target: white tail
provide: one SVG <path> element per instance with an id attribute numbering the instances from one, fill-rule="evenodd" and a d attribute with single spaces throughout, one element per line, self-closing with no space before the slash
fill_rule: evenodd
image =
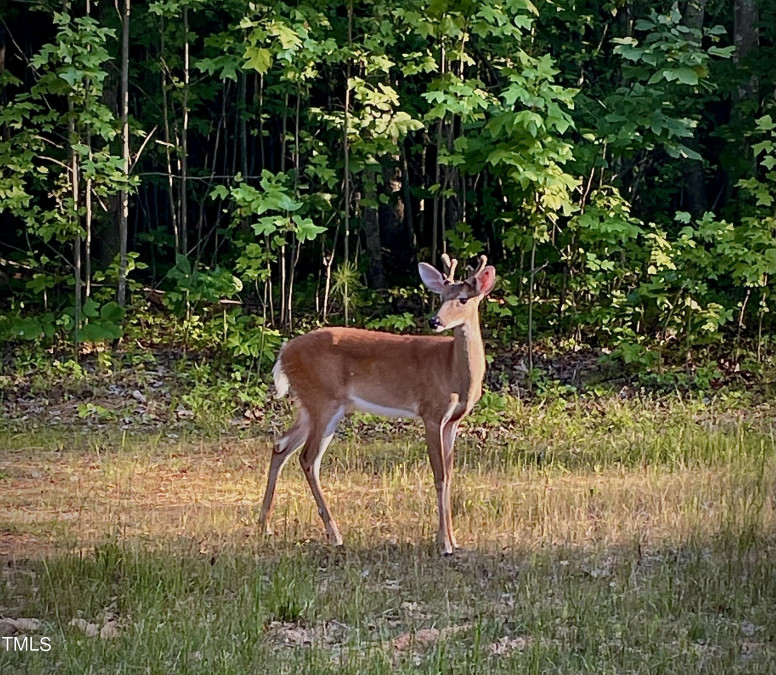
<path id="1" fill-rule="evenodd" d="M 276 398 L 281 398 L 287 395 L 289 391 L 290 385 L 288 378 L 283 370 L 282 361 L 282 347 L 280 353 L 272 371 L 273 379 L 276 391 Z"/>
<path id="2" fill-rule="evenodd" d="M 319 474 L 321 459 L 341 418 L 347 413 L 358 410 L 386 416 L 419 417 L 424 421 L 426 441 L 436 487 L 439 516 L 438 542 L 447 555 L 457 546 L 453 532 L 451 510 L 451 482 L 453 466 L 453 446 L 460 419 L 470 411 L 481 396 L 485 367 L 485 358 L 479 323 L 478 304 L 493 288 L 496 278 L 495 269 L 481 256 L 479 266 L 465 280 L 455 281 L 453 276 L 458 262 L 442 256 L 449 270 L 447 277 L 425 262 L 419 265 L 420 276 L 427 287 L 442 297 L 442 305 L 429 324 L 438 332 L 454 328 L 453 337 L 431 336 L 408 336 L 349 328 L 323 328 L 293 339 L 285 344 L 273 369 L 273 375 L 278 398 L 290 390 L 298 400 L 299 414 L 294 424 L 274 446 L 266 490 L 260 515 L 260 527 L 268 534 L 277 478 L 292 453 L 303 446 L 300 460 L 330 540 L 338 546 L 342 538 L 321 491 Z"/>

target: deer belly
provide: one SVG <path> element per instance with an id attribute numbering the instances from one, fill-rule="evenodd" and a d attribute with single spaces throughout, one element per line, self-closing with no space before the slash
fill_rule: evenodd
<path id="1" fill-rule="evenodd" d="M 382 404 L 382 403 L 371 401 L 352 395 L 349 398 L 348 412 L 359 411 L 386 417 L 418 417 L 417 409 L 406 409 Z"/>

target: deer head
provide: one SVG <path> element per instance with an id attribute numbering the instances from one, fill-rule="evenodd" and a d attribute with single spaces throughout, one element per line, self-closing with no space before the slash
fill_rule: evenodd
<path id="1" fill-rule="evenodd" d="M 430 319 L 430 325 L 437 333 L 477 320 L 479 303 L 493 289 L 496 278 L 495 267 L 487 265 L 487 259 L 485 255 L 480 256 L 479 263 L 476 269 L 470 270 L 465 280 L 456 281 L 454 276 L 458 260 L 450 259 L 447 254 L 443 254 L 442 259 L 447 269 L 446 276 L 427 263 L 419 263 L 419 274 L 424 284 L 432 291 L 440 295 L 442 304 L 435 316 Z"/>

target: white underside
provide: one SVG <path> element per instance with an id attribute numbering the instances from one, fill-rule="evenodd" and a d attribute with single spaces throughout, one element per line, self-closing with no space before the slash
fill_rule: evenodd
<path id="1" fill-rule="evenodd" d="M 329 420 L 324 436 L 327 437 L 332 436 L 334 432 L 338 423 L 342 419 L 345 414 L 345 407 L 341 405 L 337 410 L 333 417 Z M 326 441 L 327 444 L 330 441 Z"/>
<path id="2" fill-rule="evenodd" d="M 417 417 L 418 413 L 417 408 L 413 406 L 412 410 L 384 406 L 353 395 L 349 396 L 349 411 L 359 411 L 381 416 L 386 417 Z"/>

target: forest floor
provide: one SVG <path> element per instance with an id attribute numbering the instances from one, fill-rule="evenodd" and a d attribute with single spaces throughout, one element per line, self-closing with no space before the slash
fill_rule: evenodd
<path id="1" fill-rule="evenodd" d="M 50 405 L 32 410 L 35 389 L 17 393 L 16 403 L 28 401 L 25 415 L 10 415 L 0 437 L 0 562 L 0 635 L 11 638 L 0 651 L 0 672 L 60 673 L 413 672 L 776 672 L 776 521 L 774 413 L 770 404 L 742 405 L 733 397 L 714 399 L 608 397 L 501 401 L 471 419 L 457 446 L 453 507 L 460 552 L 443 559 L 434 544 L 437 505 L 419 426 L 360 417 L 343 423 L 322 467 L 323 486 L 346 543 L 340 550 L 328 546 L 310 492 L 295 461 L 286 468 L 279 485 L 273 539 L 261 538 L 256 525 L 273 433 L 289 421 L 288 408 L 276 403 L 221 432 L 202 431 L 173 399 L 165 401 L 165 424 L 155 422 L 153 392 L 165 389 L 163 372 L 140 387 L 124 382 L 122 392 L 89 398 L 82 382 L 72 415 L 52 425 Z M 127 422 L 148 414 L 148 428 Z M 46 637 L 50 650 L 29 651 Z M 115 398 L 126 404 L 126 411 L 115 412 Z"/>

